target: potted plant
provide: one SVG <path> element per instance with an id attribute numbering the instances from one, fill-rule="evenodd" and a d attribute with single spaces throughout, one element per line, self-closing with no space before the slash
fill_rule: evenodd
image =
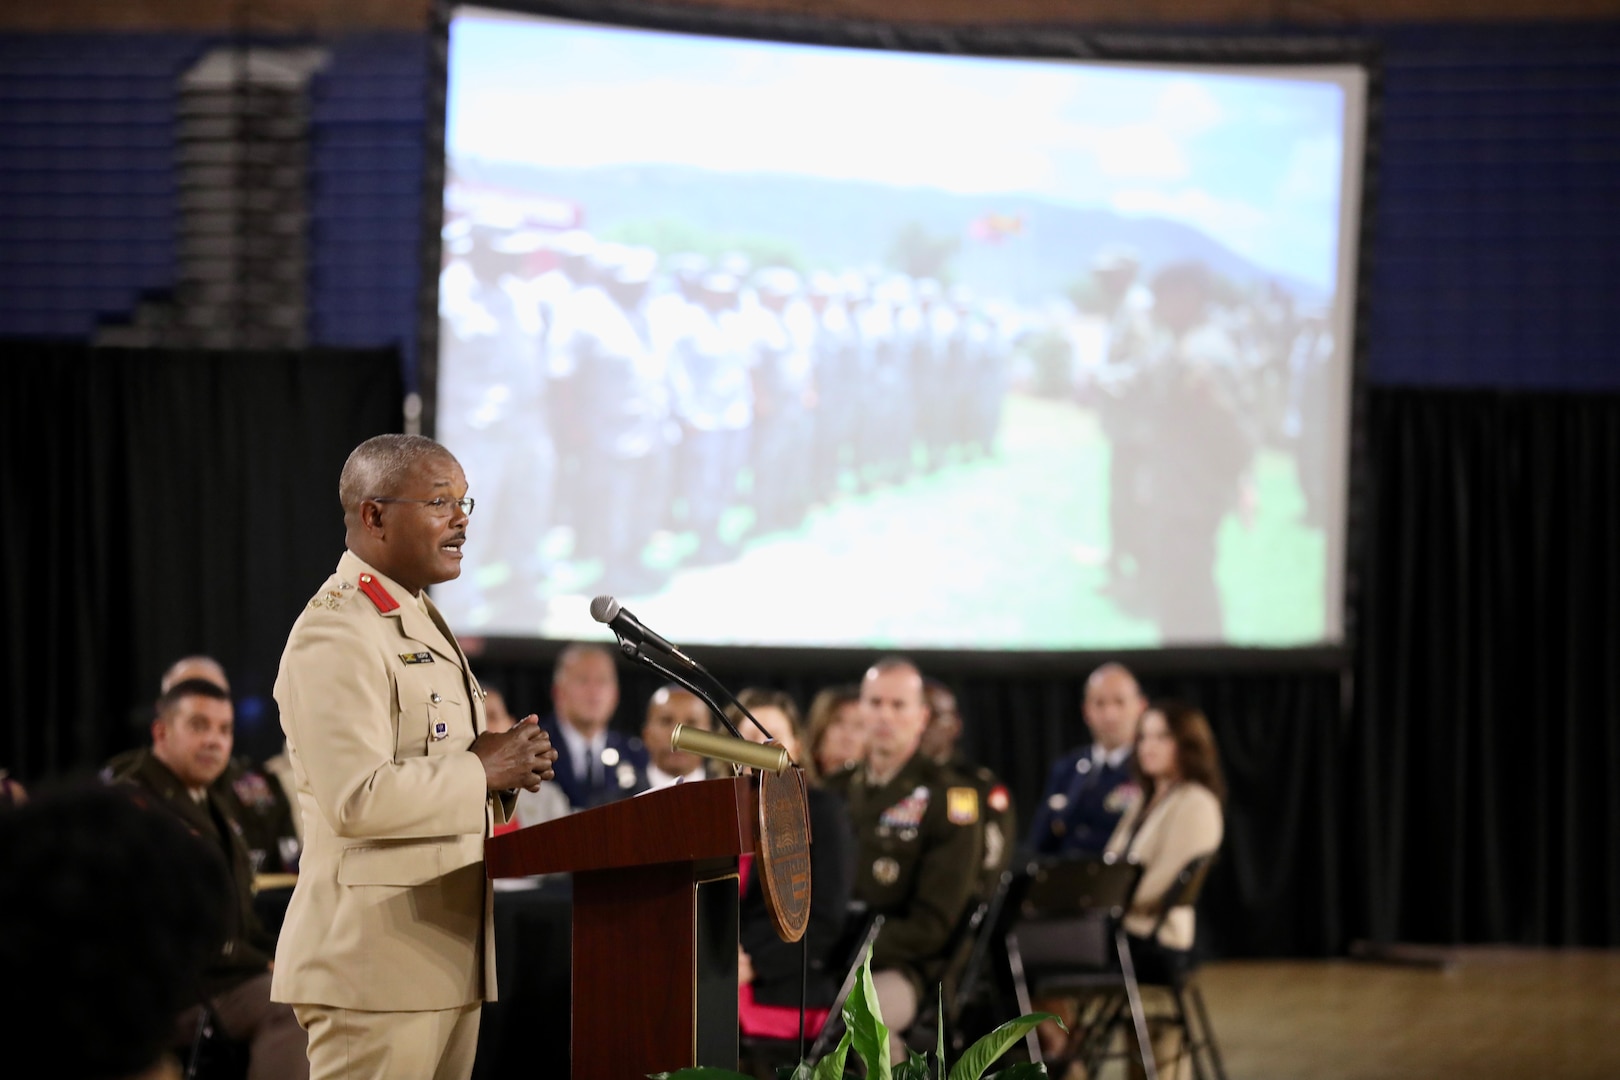
<path id="1" fill-rule="evenodd" d="M 867 1080 L 1025 1080 L 1049 1075 L 1043 1063 L 1015 1063 L 985 1078 L 986 1069 L 1038 1024 L 1049 1019 L 1062 1026 L 1061 1020 L 1049 1013 L 1028 1014 L 1006 1022 L 974 1043 L 947 1069 L 943 1028 L 941 1024 L 933 1062 L 913 1050 L 907 1061 L 892 1066 L 888 1059 L 888 1029 L 881 1016 L 870 971 L 870 949 L 859 967 L 857 980 L 841 1011 L 846 1031 L 834 1049 L 817 1062 L 804 1062 L 779 1070 L 780 1080 L 842 1080 L 851 1051 L 862 1064 Z M 714 1067 L 698 1067 L 651 1075 L 651 1080 L 754 1080 L 744 1074 Z"/>

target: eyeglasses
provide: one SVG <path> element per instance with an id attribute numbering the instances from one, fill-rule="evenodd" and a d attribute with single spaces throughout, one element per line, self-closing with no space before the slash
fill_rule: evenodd
<path id="1" fill-rule="evenodd" d="M 442 497 L 430 499 L 416 499 L 381 497 L 373 497 L 370 501 L 381 503 L 412 503 L 424 505 L 435 515 L 450 516 L 452 506 L 459 506 L 463 513 L 470 515 L 475 507 L 475 499 L 471 497 L 463 497 L 459 499 L 450 499 Z"/>

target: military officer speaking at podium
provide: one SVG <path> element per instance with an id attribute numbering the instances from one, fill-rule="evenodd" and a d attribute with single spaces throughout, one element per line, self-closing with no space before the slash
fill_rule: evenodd
<path id="1" fill-rule="evenodd" d="M 535 791 L 551 777 L 555 753 L 532 715 L 500 734 L 485 730 L 483 695 L 454 636 L 424 590 L 458 575 L 472 506 L 462 468 L 444 446 L 420 436 L 381 435 L 357 446 L 343 468 L 339 485 L 348 549 L 292 627 L 275 686 L 303 823 L 304 855 L 277 948 L 271 997 L 291 1004 L 308 1036 L 312 1078 L 450 1080 L 471 1075 L 481 1003 L 496 996 L 491 892 L 483 866 L 485 837 L 512 813 L 518 788 Z"/>

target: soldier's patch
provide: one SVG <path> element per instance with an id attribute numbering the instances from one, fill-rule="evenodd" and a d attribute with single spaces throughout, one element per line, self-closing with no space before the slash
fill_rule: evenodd
<path id="1" fill-rule="evenodd" d="M 887 886 L 895 884 L 898 880 L 900 871 L 898 862 L 891 857 L 884 856 L 877 859 L 872 866 L 873 877 L 879 884 Z"/>
<path id="2" fill-rule="evenodd" d="M 1104 809 L 1110 814 L 1121 814 L 1140 800 L 1141 793 L 1140 788 L 1134 783 L 1126 782 L 1116 787 L 1104 798 Z"/>
<path id="3" fill-rule="evenodd" d="M 433 655 L 429 652 L 423 651 L 422 652 L 406 653 L 398 654 L 403 663 L 410 665 L 433 663 L 435 662 Z"/>
<path id="4" fill-rule="evenodd" d="M 1007 786 L 998 784 L 991 789 L 986 798 L 986 802 L 990 810 L 998 814 L 1006 812 L 1010 805 L 1010 797 Z"/>
<path id="5" fill-rule="evenodd" d="M 920 824 L 929 804 L 930 796 L 926 786 L 918 786 L 911 794 L 881 813 L 878 824 L 880 828 L 900 829 L 915 828 Z"/>
<path id="6" fill-rule="evenodd" d="M 947 817 L 953 824 L 966 825 L 975 823 L 979 817 L 978 791 L 971 787 L 952 787 L 947 790 Z"/>
<path id="7" fill-rule="evenodd" d="M 436 741 L 446 739 L 448 735 L 448 724 L 444 721 L 438 721 L 433 724 L 432 737 Z"/>

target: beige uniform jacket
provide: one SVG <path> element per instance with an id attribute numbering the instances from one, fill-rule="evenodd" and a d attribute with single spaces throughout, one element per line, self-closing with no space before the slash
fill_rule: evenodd
<path id="1" fill-rule="evenodd" d="M 1151 933 L 1162 906 L 1160 901 L 1186 863 L 1195 857 L 1217 851 L 1223 835 L 1223 814 L 1218 798 L 1202 784 L 1182 782 L 1164 794 L 1137 830 L 1135 825 L 1144 805 L 1140 799 L 1124 814 L 1105 849 L 1112 854 L 1127 853 L 1145 867 L 1124 922 L 1127 932 L 1144 937 Z M 1181 906 L 1168 913 L 1158 941 L 1167 948 L 1188 950 L 1194 942 L 1195 914 L 1190 906 Z"/>
<path id="2" fill-rule="evenodd" d="M 491 891 L 484 870 L 484 841 L 494 822 L 511 813 L 510 801 L 490 797 L 482 764 L 468 747 L 485 726 L 483 694 L 437 610 L 346 551 L 335 573 L 308 604 L 292 628 L 274 689 L 295 782 L 304 843 L 299 876 L 278 941 L 271 997 L 277 1001 L 374 1011 L 412 1011 L 454 1008 L 496 997 Z"/>

